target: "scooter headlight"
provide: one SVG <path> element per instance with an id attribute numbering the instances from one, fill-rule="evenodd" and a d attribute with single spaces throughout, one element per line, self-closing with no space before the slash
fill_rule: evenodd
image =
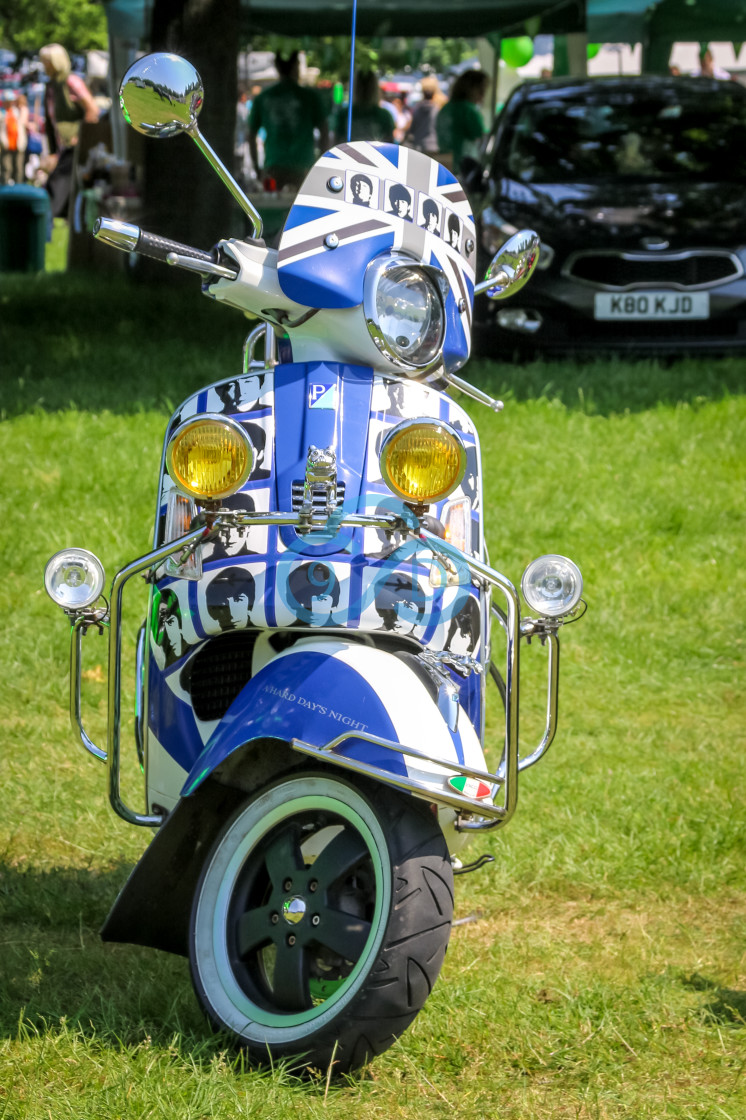
<path id="1" fill-rule="evenodd" d="M 550 554 L 538 558 L 528 565 L 522 577 L 521 584 L 524 597 L 529 606 L 541 615 L 554 618 L 570 613 L 580 601 L 583 587 L 582 576 L 578 567 L 569 559 L 560 555 Z"/>
<path id="2" fill-rule="evenodd" d="M 433 419 L 407 420 L 390 430 L 383 441 L 380 454 L 380 464 L 382 477 L 393 493 L 409 502 L 426 505 L 447 497 L 459 484 L 464 476 L 467 461 L 465 448 L 456 431 L 447 423 Z"/>
<path id="3" fill-rule="evenodd" d="M 442 352 L 445 330 L 445 313 L 439 289 L 429 272 L 417 266 L 408 258 L 401 255 L 374 259 L 369 266 L 365 277 L 363 305 L 368 329 L 377 347 L 388 360 L 400 368 L 425 371 L 438 361 Z"/>
<path id="4" fill-rule="evenodd" d="M 89 551 L 79 548 L 68 548 L 55 553 L 47 563 L 44 576 L 45 589 L 55 603 L 67 611 L 83 610 L 94 603 L 101 595 L 105 579 L 103 566 L 96 556 Z"/>
<path id="5" fill-rule="evenodd" d="M 173 435 L 167 447 L 166 462 L 168 473 L 177 487 L 188 496 L 199 500 L 222 499 L 236 493 L 247 480 L 251 472 L 254 458 L 252 445 L 244 429 L 239 423 L 222 416 L 204 414 L 182 424 Z"/>

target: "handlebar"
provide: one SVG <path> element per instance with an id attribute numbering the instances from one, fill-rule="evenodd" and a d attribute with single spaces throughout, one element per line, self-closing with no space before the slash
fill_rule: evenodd
<path id="1" fill-rule="evenodd" d="M 206 275 L 211 275 L 234 279 L 238 274 L 238 269 L 231 261 L 228 267 L 217 263 L 215 253 L 201 250 L 143 230 L 133 224 L 110 218 L 97 218 L 93 228 L 93 234 L 98 240 L 126 252 L 136 252 L 154 259 Z"/>

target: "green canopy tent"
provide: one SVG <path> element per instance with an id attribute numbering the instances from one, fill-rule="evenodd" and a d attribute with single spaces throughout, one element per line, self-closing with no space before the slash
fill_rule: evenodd
<path id="1" fill-rule="evenodd" d="M 746 40 L 746 0 L 587 0 L 586 24 L 589 40 L 597 42 L 643 43 L 643 71 L 653 73 L 666 73 L 672 45 L 676 42 L 715 42 L 730 41 L 739 44 Z"/>
<path id="2" fill-rule="evenodd" d="M 585 25 L 585 0 L 358 0 L 357 33 L 364 37 L 400 36 L 411 37 L 477 37 L 489 32 L 501 31 L 505 34 L 526 34 L 525 25 L 529 20 L 533 33 L 564 33 L 582 31 Z M 244 29 L 258 33 L 270 32 L 295 36 L 312 35 L 347 35 L 351 30 L 352 0 L 259 0 L 241 0 L 241 18 Z M 148 0 L 105 0 L 111 35 L 127 39 L 147 37 L 152 2 Z"/>

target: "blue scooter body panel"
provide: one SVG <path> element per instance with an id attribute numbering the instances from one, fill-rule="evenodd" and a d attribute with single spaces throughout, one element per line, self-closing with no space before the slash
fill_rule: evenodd
<path id="1" fill-rule="evenodd" d="M 320 636 L 303 640 L 262 667 L 237 696 L 192 767 L 180 795 L 189 796 L 233 752 L 253 739 L 277 738 L 288 743 L 294 737 L 321 748 L 344 733 L 360 732 L 425 751 L 447 767 L 449 762 L 482 766 L 483 759 L 475 731 L 463 712 L 457 730 L 450 731 L 421 677 L 393 654 L 334 637 Z M 397 775 L 424 774 L 437 789 L 447 781 L 448 772 L 353 735 L 334 749 L 339 753 Z"/>

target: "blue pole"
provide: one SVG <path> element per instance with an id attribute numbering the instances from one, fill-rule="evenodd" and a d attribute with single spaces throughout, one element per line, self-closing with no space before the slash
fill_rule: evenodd
<path id="1" fill-rule="evenodd" d="M 353 92 L 354 81 L 355 59 L 356 26 L 357 6 L 357 0 L 353 0 L 352 16 L 351 49 L 349 85 L 348 110 L 347 135 L 347 141 L 351 142 L 352 118 Z"/>

